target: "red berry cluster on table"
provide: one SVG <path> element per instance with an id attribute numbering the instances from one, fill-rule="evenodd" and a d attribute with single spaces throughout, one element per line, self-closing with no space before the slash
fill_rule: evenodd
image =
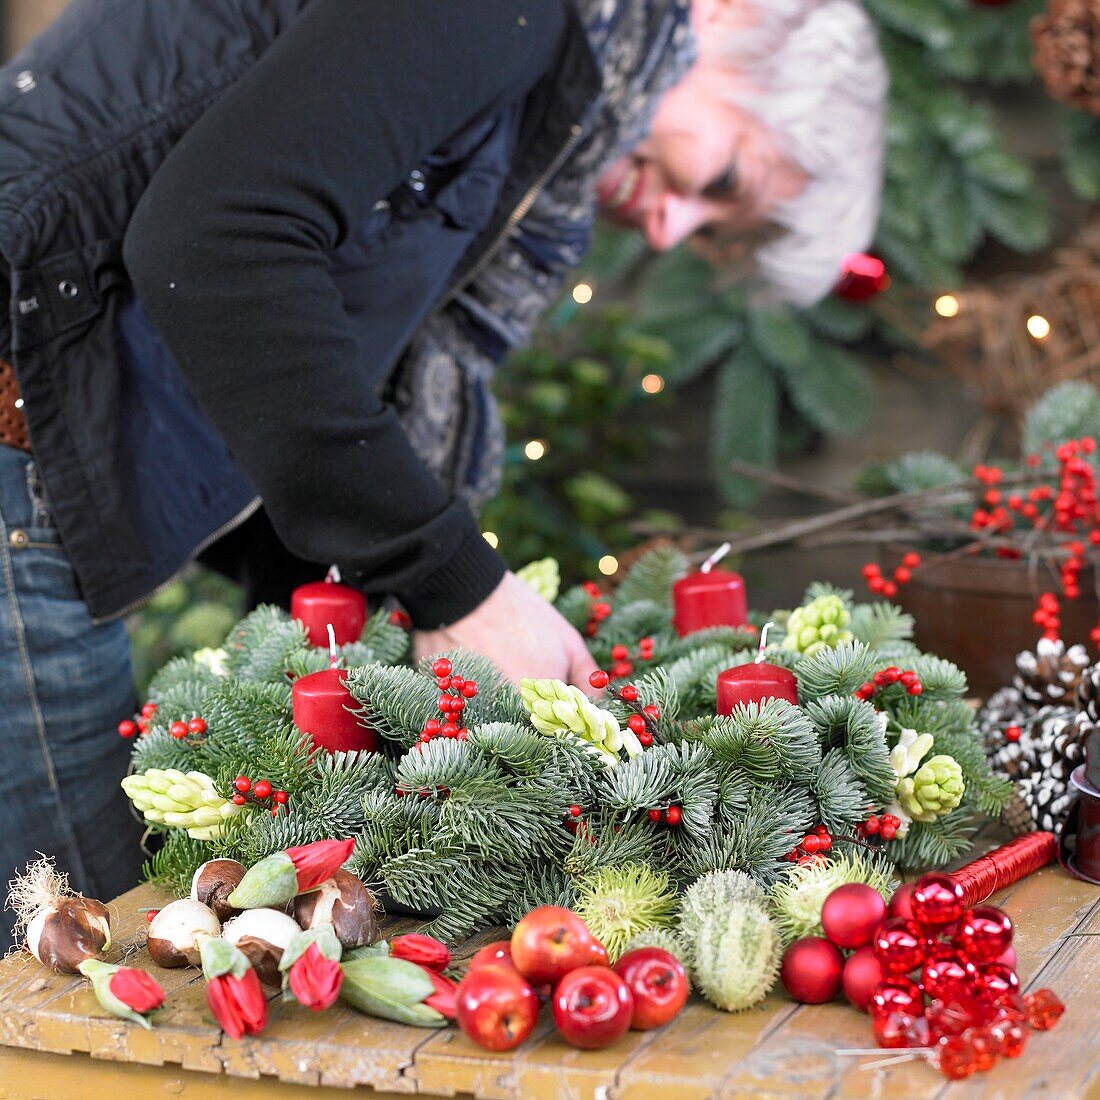
<path id="1" fill-rule="evenodd" d="M 1061 600 L 1074 601 L 1081 597 L 1080 579 L 1090 548 L 1100 547 L 1100 508 L 1095 461 L 1098 441 L 1088 435 L 1051 448 L 1058 470 L 1046 476 L 1042 454 L 1027 455 L 1025 472 L 1008 474 L 998 465 L 976 465 L 972 473 L 980 488 L 980 500 L 971 512 L 966 526 L 979 538 L 965 547 L 966 553 L 977 554 L 987 549 L 1003 559 L 1016 560 L 1038 550 L 1037 534 L 1046 535 L 1045 549 L 1058 573 L 1059 593 L 1045 592 L 1038 597 L 1032 620 L 1049 640 L 1058 640 L 1061 629 Z M 925 562 L 917 552 L 909 552 L 890 579 L 876 562 L 866 562 L 862 571 L 869 591 L 892 599 L 918 568 L 930 568 L 935 562 Z M 1091 641 L 1100 648 L 1100 621 L 1090 632 Z"/>
<path id="2" fill-rule="evenodd" d="M 469 730 L 462 725 L 462 716 L 468 701 L 478 695 L 478 686 L 475 681 L 454 674 L 452 662 L 444 657 L 433 662 L 432 671 L 441 694 L 438 700 L 439 719 L 428 719 L 419 737 L 420 744 L 425 744 L 439 737 L 467 740 Z"/>
<path id="3" fill-rule="evenodd" d="M 1049 988 L 1022 995 L 1016 969 L 1012 921 L 1002 910 L 985 904 L 967 908 L 962 886 L 949 875 L 936 873 L 899 887 L 888 907 L 880 894 L 869 886 L 849 883 L 831 892 L 823 906 L 820 920 L 826 936 L 797 939 L 786 951 L 779 976 L 793 1000 L 817 1005 L 834 999 L 841 990 L 852 1005 L 870 1014 L 874 1036 L 880 1047 L 904 1049 L 931 1062 L 946 1078 L 961 1079 L 990 1069 L 1001 1059 L 1021 1056 L 1032 1031 L 1053 1028 L 1065 1007 Z M 841 1051 L 861 1055 L 868 1051 Z"/>
<path id="4" fill-rule="evenodd" d="M 158 711 L 157 703 L 147 702 L 142 707 L 139 714 L 134 720 L 129 719 L 121 721 L 118 726 L 118 732 L 124 739 L 132 739 L 140 734 L 144 736 L 150 731 L 154 718 Z M 207 723 L 202 716 L 195 716 L 187 720 L 178 719 L 169 723 L 168 730 L 170 736 L 177 740 L 184 740 L 200 738 L 207 733 Z"/>

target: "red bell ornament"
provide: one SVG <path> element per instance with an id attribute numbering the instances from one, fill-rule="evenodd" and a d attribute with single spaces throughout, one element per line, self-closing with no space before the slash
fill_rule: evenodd
<path id="1" fill-rule="evenodd" d="M 324 581 L 312 582 L 298 587 L 291 594 L 290 616 L 299 621 L 306 628 L 310 644 L 316 647 L 327 646 L 329 642 L 328 628 L 330 624 L 334 628 L 337 645 L 344 645 L 359 640 L 367 620 L 367 601 L 362 592 L 341 583 L 339 569 L 333 565 Z"/>
<path id="2" fill-rule="evenodd" d="M 843 257 L 841 264 L 841 273 L 834 292 L 843 299 L 854 302 L 865 301 L 889 289 L 892 283 L 884 262 L 878 257 L 864 253 L 852 253 Z"/>
<path id="3" fill-rule="evenodd" d="M 890 918 L 882 923 L 875 932 L 873 943 L 875 952 L 885 971 L 892 975 L 904 975 L 919 967 L 925 958 L 925 950 L 924 939 L 920 927 L 913 922 L 898 918 Z"/>
<path id="4" fill-rule="evenodd" d="M 962 953 L 976 962 L 994 961 L 1007 952 L 1012 943 L 1013 927 L 1011 919 L 1001 910 L 992 906 L 979 906 L 965 911 L 959 921 L 954 934 L 954 942 Z"/>
<path id="5" fill-rule="evenodd" d="M 746 588 L 743 578 L 735 572 L 714 568 L 730 549 L 730 543 L 725 543 L 703 563 L 699 571 L 677 581 L 673 586 L 674 626 L 681 637 L 704 629 L 723 626 L 738 627 L 745 625 L 748 614 Z"/>
<path id="6" fill-rule="evenodd" d="M 965 910 L 963 888 L 946 874 L 935 873 L 924 876 L 915 883 L 910 903 L 916 921 L 927 929 L 938 930 L 957 921 Z"/>

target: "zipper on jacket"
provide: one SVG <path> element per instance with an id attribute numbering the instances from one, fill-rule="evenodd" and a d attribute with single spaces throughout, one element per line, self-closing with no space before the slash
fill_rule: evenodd
<path id="1" fill-rule="evenodd" d="M 144 596 L 132 602 L 110 616 L 93 619 L 95 626 L 120 620 L 140 608 L 163 592 L 179 579 L 184 570 L 202 553 L 215 542 L 239 526 L 253 515 L 262 504 L 262 499 L 257 496 L 247 506 L 205 538 L 190 551 L 184 564 L 169 577 Z"/>
<path id="2" fill-rule="evenodd" d="M 453 283 L 426 316 L 425 320 L 435 317 L 462 290 L 473 282 L 485 269 L 497 253 L 508 235 L 528 212 L 536 199 L 548 182 L 560 169 L 576 147 L 583 133 L 583 127 L 575 122 L 571 127 L 569 138 L 525 193 L 496 236 L 473 265 L 458 279 Z"/>

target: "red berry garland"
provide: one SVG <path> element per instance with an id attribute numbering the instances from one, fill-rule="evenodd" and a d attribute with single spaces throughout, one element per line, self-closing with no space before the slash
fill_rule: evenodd
<path id="1" fill-rule="evenodd" d="M 452 662 L 446 658 L 439 658 L 432 665 L 431 669 L 441 693 L 436 701 L 440 717 L 427 719 L 419 736 L 419 745 L 424 745 L 439 737 L 467 740 L 469 731 L 462 724 L 462 717 L 469 701 L 478 695 L 478 686 L 476 681 L 454 674 Z M 398 791 L 400 795 L 406 792 Z"/>

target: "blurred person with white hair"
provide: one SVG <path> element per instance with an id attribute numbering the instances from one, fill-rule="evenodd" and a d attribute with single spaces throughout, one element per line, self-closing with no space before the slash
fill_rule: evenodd
<path id="1" fill-rule="evenodd" d="M 10 307 L 0 315 L 0 681 L 6 723 L 0 731 L 0 881 L 39 850 L 53 853 L 81 891 L 108 898 L 133 882 L 137 849 L 118 782 L 127 767 L 128 745 L 112 730 L 134 712 L 125 617 L 204 550 L 269 603 L 333 562 L 373 600 L 397 599 L 411 617 L 417 656 L 459 645 L 487 655 L 509 676 L 561 677 L 587 689 L 593 664 L 581 636 L 482 539 L 474 510 L 499 489 L 504 447 L 491 381 L 510 350 L 525 343 L 584 255 L 598 208 L 642 230 L 657 249 L 691 238 L 721 256 L 750 252 L 769 294 L 805 304 L 828 292 L 843 254 L 869 242 L 879 195 L 885 77 L 868 19 L 851 0 L 72 0 L 57 22 L 0 69 L 0 290 Z"/>

